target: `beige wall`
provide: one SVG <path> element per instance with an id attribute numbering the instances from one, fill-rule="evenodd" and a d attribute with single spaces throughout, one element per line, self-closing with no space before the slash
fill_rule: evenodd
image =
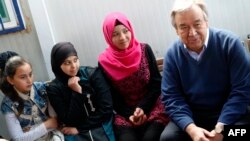
<path id="1" fill-rule="evenodd" d="M 33 66 L 33 71 L 35 75 L 35 79 L 38 80 L 48 80 L 48 73 L 45 69 L 44 60 L 42 56 L 39 41 L 37 37 L 36 30 L 33 23 L 27 0 L 20 0 L 20 4 L 22 7 L 22 11 L 24 15 L 24 19 L 26 23 L 26 30 L 24 30 L 20 32 L 7 34 L 8 35 L 0 35 L 0 52 L 3 52 L 9 50 L 14 51 L 18 53 L 29 60 Z"/>

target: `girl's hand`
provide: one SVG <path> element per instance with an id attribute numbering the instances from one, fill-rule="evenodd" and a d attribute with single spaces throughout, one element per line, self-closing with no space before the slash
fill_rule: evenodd
<path id="1" fill-rule="evenodd" d="M 80 78 L 76 76 L 69 78 L 68 82 L 68 86 L 73 90 L 81 94 L 82 92 L 82 88 L 79 84 L 78 82 L 80 81 Z"/>
<path id="2" fill-rule="evenodd" d="M 137 107 L 134 112 L 134 114 L 129 117 L 129 119 L 135 126 L 139 126 L 143 124 L 147 121 L 147 117 L 144 113 L 144 111 L 140 108 Z"/>
<path id="3" fill-rule="evenodd" d="M 45 126 L 47 129 L 52 129 L 50 128 L 55 129 L 58 127 L 58 123 L 56 118 L 52 117 L 49 118 L 44 122 Z"/>
<path id="4" fill-rule="evenodd" d="M 77 129 L 74 127 L 63 127 L 61 130 L 62 133 L 68 135 L 77 135 L 79 133 Z"/>

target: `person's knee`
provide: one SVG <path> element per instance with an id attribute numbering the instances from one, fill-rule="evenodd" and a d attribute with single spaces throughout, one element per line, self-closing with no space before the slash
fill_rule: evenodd
<path id="1" fill-rule="evenodd" d="M 164 132 L 165 130 L 161 133 L 160 137 L 160 141 L 174 141 L 176 137 L 174 134 L 175 133 Z"/>
<path id="2" fill-rule="evenodd" d="M 160 137 L 160 141 L 182 141 L 181 139 L 182 135 L 184 132 L 172 122 L 170 122 L 165 128 L 161 134 Z"/>
<path id="3" fill-rule="evenodd" d="M 178 132 L 177 130 L 177 132 L 170 129 L 166 130 L 164 130 L 161 135 L 160 137 L 160 141 L 192 141 L 190 137 L 184 132 Z"/>

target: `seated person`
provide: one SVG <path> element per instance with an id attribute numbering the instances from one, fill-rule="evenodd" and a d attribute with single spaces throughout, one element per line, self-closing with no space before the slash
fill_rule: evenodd
<path id="1" fill-rule="evenodd" d="M 14 56 L 6 59 L 7 63 L 3 62 L 6 65 L 1 65 L 1 80 L 0 87 L 2 91 L 5 96 L 1 104 L 1 111 L 4 116 L 7 126 L 7 130 L 8 130 L 13 141 L 18 140 L 32 141 L 37 140 L 47 140 L 56 138 L 60 141 L 64 140 L 63 134 L 56 130 L 57 126 L 58 126 L 55 112 L 49 103 L 45 87 L 45 83 L 41 82 L 33 82 L 33 77 L 31 64 L 20 56 Z"/>
<path id="2" fill-rule="evenodd" d="M 50 82 L 47 88 L 49 99 L 56 112 L 58 116 L 58 119 L 62 127 L 61 131 L 66 135 L 65 138 L 67 140 L 72 138 L 77 141 L 89 141 L 93 140 L 98 141 L 114 141 L 114 137 L 112 125 L 113 110 L 111 94 L 110 93 L 110 88 L 108 84 L 104 78 L 101 69 L 84 66 L 80 66 L 80 62 L 76 51 L 73 45 L 69 42 L 60 42 L 53 46 L 51 53 L 51 66 L 56 78 Z"/>

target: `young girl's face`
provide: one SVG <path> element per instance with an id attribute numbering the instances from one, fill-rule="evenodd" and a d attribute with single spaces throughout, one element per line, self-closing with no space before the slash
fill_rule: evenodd
<path id="1" fill-rule="evenodd" d="M 123 25 L 117 25 L 117 27 L 116 25 L 112 34 L 112 41 L 113 43 L 118 49 L 123 50 L 129 47 L 131 39 L 131 32 Z"/>
<path id="2" fill-rule="evenodd" d="M 13 77 L 9 77 L 8 75 L 7 79 L 10 84 L 14 86 L 16 90 L 25 94 L 29 93 L 32 87 L 33 82 L 33 78 L 32 69 L 30 65 L 31 64 L 25 63 L 23 65 L 19 66 L 16 70 L 15 75 Z"/>
<path id="3" fill-rule="evenodd" d="M 75 76 L 76 76 L 77 72 L 78 72 L 79 68 L 80 65 L 79 60 L 77 56 L 69 56 L 69 57 L 65 59 L 61 66 L 62 71 L 66 74 L 72 77 Z"/>

